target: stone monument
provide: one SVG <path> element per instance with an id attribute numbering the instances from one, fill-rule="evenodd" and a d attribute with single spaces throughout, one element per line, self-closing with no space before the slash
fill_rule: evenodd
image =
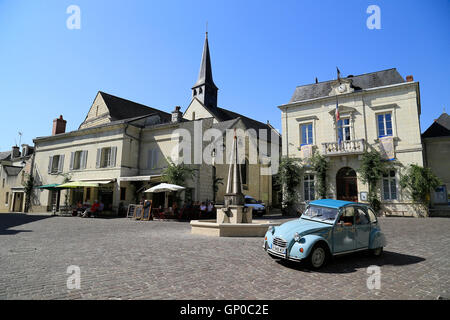
<path id="1" fill-rule="evenodd" d="M 224 237 L 263 237 L 269 226 L 280 225 L 277 223 L 260 220 L 252 222 L 252 209 L 245 206 L 244 197 L 242 190 L 242 183 L 240 166 L 238 160 L 237 138 L 235 132 L 231 154 L 226 193 L 224 196 L 224 206 L 216 206 L 217 212 L 217 216 L 216 220 L 194 220 L 190 222 L 191 226 L 191 232 L 194 234 L 215 236 Z"/>

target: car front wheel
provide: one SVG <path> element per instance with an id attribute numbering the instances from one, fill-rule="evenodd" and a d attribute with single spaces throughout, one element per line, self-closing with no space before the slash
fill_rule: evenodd
<path id="1" fill-rule="evenodd" d="M 328 256 L 327 249 L 324 245 L 319 243 L 314 246 L 308 258 L 309 265 L 314 269 L 319 269 L 325 265 L 327 261 Z"/>

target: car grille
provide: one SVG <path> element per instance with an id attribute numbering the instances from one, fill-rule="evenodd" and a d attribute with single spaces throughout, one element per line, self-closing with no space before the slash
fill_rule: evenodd
<path id="1" fill-rule="evenodd" d="M 278 237 L 275 237 L 273 241 L 273 244 L 277 246 L 282 248 L 286 248 L 287 244 L 288 243 L 284 240 Z"/>

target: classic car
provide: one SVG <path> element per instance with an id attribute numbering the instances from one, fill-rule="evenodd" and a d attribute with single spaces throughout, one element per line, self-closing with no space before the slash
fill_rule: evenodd
<path id="1" fill-rule="evenodd" d="M 298 262 L 306 260 L 312 269 L 318 269 L 325 265 L 329 258 L 333 256 L 364 250 L 369 250 L 374 256 L 380 256 L 386 243 L 385 237 L 380 228 L 375 212 L 366 204 L 330 199 L 323 199 L 310 202 L 299 219 L 296 219 L 274 227 L 269 227 L 265 235 L 264 248 L 268 254 L 274 258 L 280 258 Z"/>
<path id="2" fill-rule="evenodd" d="M 266 210 L 264 203 L 261 203 L 254 199 L 253 197 L 246 195 L 244 199 L 245 203 L 244 206 L 247 207 L 251 207 L 253 215 L 259 216 L 263 216 L 265 214 Z"/>

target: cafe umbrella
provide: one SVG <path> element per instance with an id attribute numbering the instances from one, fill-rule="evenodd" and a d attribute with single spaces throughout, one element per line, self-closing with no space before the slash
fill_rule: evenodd
<path id="1" fill-rule="evenodd" d="M 148 189 L 143 192 L 150 193 L 156 193 L 165 192 L 165 207 L 169 206 L 168 205 L 168 192 L 174 192 L 178 191 L 183 190 L 186 188 L 178 185 L 165 183 L 161 183 Z"/>

